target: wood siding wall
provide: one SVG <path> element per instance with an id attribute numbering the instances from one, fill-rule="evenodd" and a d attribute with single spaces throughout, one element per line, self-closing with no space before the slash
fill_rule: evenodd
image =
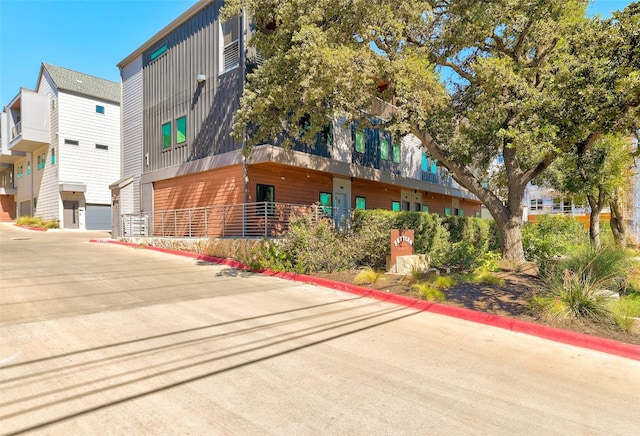
<path id="1" fill-rule="evenodd" d="M 0 222 L 10 221 L 15 219 L 15 204 L 13 195 L 0 195 Z"/>
<path id="2" fill-rule="evenodd" d="M 240 144 L 234 141 L 230 135 L 233 115 L 237 111 L 244 78 L 243 68 L 238 68 L 219 75 L 219 65 L 220 41 L 218 17 L 222 2 L 214 2 L 143 54 L 143 77 L 144 145 L 143 156 L 148 156 L 148 162 L 144 163 L 143 173 L 150 172 L 239 148 Z M 176 144 L 176 119 L 186 116 L 186 143 Z M 162 126 L 166 123 L 172 123 L 172 146 L 163 149 Z M 164 45 L 168 46 L 165 52 L 152 60 L 150 55 Z M 207 79 L 200 84 L 195 78 L 203 73 Z"/>
<path id="3" fill-rule="evenodd" d="M 331 193 L 333 190 L 333 178 L 330 174 L 309 170 L 274 164 L 266 163 L 267 164 L 253 165 L 249 166 L 248 170 L 249 182 L 248 190 L 249 194 L 249 202 L 256 202 L 256 184 L 262 184 L 274 186 L 275 190 L 275 201 L 279 202 L 297 204 L 312 204 L 318 202 L 320 192 L 326 192 Z"/>
<path id="4" fill-rule="evenodd" d="M 243 203 L 243 182 L 242 169 L 240 165 L 235 165 L 215 170 L 154 182 L 154 211 L 191 208 L 218 205 Z"/>

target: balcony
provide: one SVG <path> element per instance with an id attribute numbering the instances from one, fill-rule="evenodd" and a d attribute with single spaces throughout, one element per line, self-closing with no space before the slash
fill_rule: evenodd
<path id="1" fill-rule="evenodd" d="M 7 121 L 9 136 L 8 151 L 13 152 L 33 152 L 40 148 L 50 143 L 50 136 L 49 97 L 22 88 L 20 92 L 7 107 Z"/>

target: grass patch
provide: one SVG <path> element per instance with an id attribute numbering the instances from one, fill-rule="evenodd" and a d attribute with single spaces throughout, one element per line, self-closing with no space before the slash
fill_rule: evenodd
<path id="1" fill-rule="evenodd" d="M 384 272 L 380 270 L 375 270 L 368 266 L 362 270 L 354 277 L 354 281 L 353 283 L 357 285 L 374 284 L 380 280 L 384 280 Z"/>
<path id="2" fill-rule="evenodd" d="M 450 276 L 435 276 L 428 282 L 434 287 L 440 289 L 448 289 L 454 287 L 458 285 L 458 281 L 454 277 Z"/>
<path id="3" fill-rule="evenodd" d="M 58 221 L 50 220 L 44 220 L 40 217 L 27 216 L 23 216 L 16 219 L 16 224 L 20 226 L 24 226 L 38 228 L 44 228 L 48 229 L 59 228 L 59 224 Z"/>
<path id="4" fill-rule="evenodd" d="M 417 283 L 412 286 L 412 290 L 417 291 L 420 295 L 422 299 L 429 301 L 433 301 L 440 302 L 445 301 L 445 296 L 444 292 L 440 289 L 429 283 L 425 282 L 420 282 L 422 283 Z"/>
<path id="5" fill-rule="evenodd" d="M 619 329 L 625 332 L 629 332 L 632 328 L 635 321 L 634 318 L 640 318 L 640 294 L 634 294 L 630 295 L 624 296 L 616 300 L 611 301 L 610 307 L 615 323 Z"/>

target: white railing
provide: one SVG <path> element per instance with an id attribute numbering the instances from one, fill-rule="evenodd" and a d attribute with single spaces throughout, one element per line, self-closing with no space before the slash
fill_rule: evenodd
<path id="1" fill-rule="evenodd" d="M 310 214 L 314 222 L 327 217 L 340 226 L 345 225 L 350 216 L 350 211 L 317 205 L 301 205 L 282 203 L 259 202 L 253 203 L 158 211 L 146 213 L 121 215 L 118 236 L 127 237 L 144 236 L 149 237 L 188 238 L 215 237 L 282 237 L 289 229 L 289 225 L 292 218 Z"/>

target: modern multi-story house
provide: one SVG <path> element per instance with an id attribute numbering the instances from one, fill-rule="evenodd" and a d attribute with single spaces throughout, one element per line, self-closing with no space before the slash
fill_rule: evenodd
<path id="1" fill-rule="evenodd" d="M 10 218 L 33 215 L 50 220 L 58 220 L 62 228 L 111 229 L 111 201 L 109 184 L 120 175 L 120 87 L 117 83 L 59 67 L 43 63 L 40 70 L 35 91 L 22 88 L 5 109 L 2 127 L 3 137 L 7 134 L 7 146 L 3 144 L 1 162 L 4 166 L 2 172 L 2 216 Z"/>
<path id="2" fill-rule="evenodd" d="M 416 138 L 393 138 L 382 130 L 371 128 L 361 130 L 334 122 L 330 133 L 319 136 L 314 144 L 297 144 L 291 151 L 271 144 L 258 145 L 246 162 L 241 155 L 242 141 L 235 141 L 230 135 L 234 114 L 238 108 L 248 66 L 257 57 L 246 41 L 251 27 L 247 17 L 241 16 L 222 21 L 219 14 L 223 1 L 201 0 L 151 38 L 119 63 L 122 85 L 122 178 L 111 185 L 114 201 L 121 215 L 229 204 L 264 202 L 303 204 L 318 203 L 341 211 L 355 208 L 428 211 L 443 214 L 480 216 L 480 203 L 471 193 L 457 185 L 435 162 L 427 157 Z"/>

